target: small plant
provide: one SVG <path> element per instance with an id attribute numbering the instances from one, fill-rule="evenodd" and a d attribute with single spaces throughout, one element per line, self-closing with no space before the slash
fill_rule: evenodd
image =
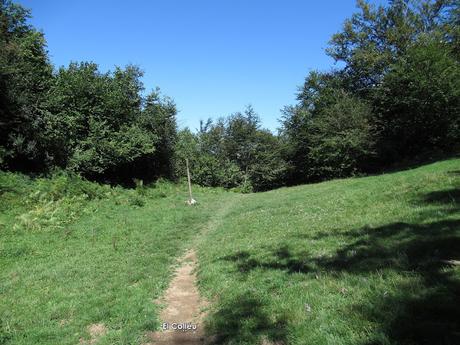
<path id="1" fill-rule="evenodd" d="M 73 197 L 67 197 L 56 200 L 54 200 L 47 195 L 46 194 L 37 192 L 31 195 L 30 199 L 26 200 L 25 204 L 32 207 L 17 217 L 17 223 L 14 225 L 16 229 L 22 228 L 28 230 L 37 231 L 54 229 L 63 228 L 79 217 L 85 210 L 85 196 Z"/>
<path id="2" fill-rule="evenodd" d="M 135 179 L 137 178 L 133 179 L 133 180 L 136 186 L 135 189 L 138 194 L 144 196 L 146 195 L 146 189 L 145 187 L 142 179 Z"/>
<path id="3" fill-rule="evenodd" d="M 235 192 L 242 193 L 244 194 L 251 193 L 254 191 L 251 182 L 246 178 L 240 185 L 232 189 Z"/>
<path id="4" fill-rule="evenodd" d="M 129 203 L 131 206 L 135 206 L 142 207 L 145 205 L 145 201 L 144 198 L 139 195 L 134 195 L 129 198 Z"/>

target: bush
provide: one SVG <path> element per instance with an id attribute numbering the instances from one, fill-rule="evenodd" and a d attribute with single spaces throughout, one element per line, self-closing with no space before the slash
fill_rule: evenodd
<path id="1" fill-rule="evenodd" d="M 26 230 L 39 231 L 45 229 L 50 230 L 61 229 L 65 227 L 65 225 L 72 223 L 81 214 L 86 211 L 85 207 L 86 201 L 85 197 L 81 196 L 65 197 L 55 200 L 54 200 L 44 193 L 36 192 L 29 197 L 25 202 L 25 206 L 30 209 L 17 217 L 18 222 L 14 225 L 16 230 L 21 228 Z"/>
<path id="2" fill-rule="evenodd" d="M 61 229 L 75 220 L 79 215 L 92 209 L 90 200 L 106 198 L 120 194 L 121 192 L 108 186 L 86 181 L 77 175 L 62 171 L 56 171 L 47 178 L 38 178 L 34 179 L 18 173 L 0 172 L 0 203 L 2 212 L 12 208 L 17 216 L 16 229 L 22 229 L 35 231 Z"/>
<path id="3" fill-rule="evenodd" d="M 145 201 L 143 197 L 137 194 L 133 194 L 129 199 L 129 203 L 131 206 L 135 206 L 142 207 L 145 205 Z"/>

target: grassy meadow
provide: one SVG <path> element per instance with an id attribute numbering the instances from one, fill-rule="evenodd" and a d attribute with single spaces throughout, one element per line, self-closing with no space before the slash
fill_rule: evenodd
<path id="1" fill-rule="evenodd" d="M 159 182 L 155 188 L 139 188 L 132 190 L 102 186 L 63 175 L 47 179 L 32 180 L 17 174 L 1 173 L 0 258 L 0 344 L 31 344 L 38 345 L 91 343 L 88 327 L 103 324 L 105 331 L 98 344 L 141 344 L 143 335 L 159 325 L 157 305 L 153 302 L 168 285 L 174 260 L 190 245 L 190 241 L 202 228 L 219 205 L 214 201 L 224 199 L 227 194 L 218 189 L 196 188 L 195 193 L 200 205 L 194 208 L 186 206 L 187 186 Z"/>
<path id="2" fill-rule="evenodd" d="M 246 196 L 227 216 L 218 230 L 209 234 L 201 245 L 199 277 L 201 292 L 215 303 L 208 319 L 208 331 L 217 336 L 218 342 L 228 344 L 258 344 L 269 341 L 279 344 L 460 344 L 460 267 L 442 260 L 460 260 L 460 160 L 452 159 L 406 171 L 362 178 L 353 178 L 282 189 Z"/>
<path id="3" fill-rule="evenodd" d="M 460 260 L 460 159 L 451 159 L 409 170 L 377 176 L 345 179 L 245 195 L 209 188 L 194 188 L 199 205 L 186 207 L 187 190 L 185 185 L 159 181 L 155 186 L 130 189 L 100 185 L 62 174 L 46 179 L 32 179 L 18 174 L 0 173 L 0 344 L 143 344 L 145 332 L 159 328 L 159 307 L 153 301 L 163 293 L 169 283 L 175 260 L 188 248 L 196 246 L 199 258 L 198 282 L 201 293 L 212 302 L 206 321 L 207 332 L 220 344 L 459 344 L 460 284 L 459 266 L 450 260 Z M 104 333 L 95 341 L 89 333 L 92 325 L 103 327 Z"/>

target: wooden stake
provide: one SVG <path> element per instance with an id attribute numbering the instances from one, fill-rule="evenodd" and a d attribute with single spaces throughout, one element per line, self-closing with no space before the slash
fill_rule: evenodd
<path id="1" fill-rule="evenodd" d="M 189 161 L 187 157 L 186 160 L 186 166 L 188 182 L 189 192 L 189 199 L 188 204 L 191 205 L 192 205 L 197 202 L 193 199 L 192 193 L 191 180 L 189 168 Z"/>

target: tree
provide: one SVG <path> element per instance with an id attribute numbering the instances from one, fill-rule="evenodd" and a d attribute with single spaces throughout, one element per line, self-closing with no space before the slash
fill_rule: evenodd
<path id="1" fill-rule="evenodd" d="M 287 162 L 286 171 L 286 182 L 289 184 L 298 184 L 307 182 L 311 176 L 309 157 L 310 143 L 310 138 L 309 134 L 312 120 L 312 115 L 310 111 L 299 105 L 294 106 L 286 106 L 283 110 L 283 116 L 281 122 L 281 138 L 280 138 L 282 153 Z"/>
<path id="2" fill-rule="evenodd" d="M 177 111 L 174 104 L 169 98 L 161 98 L 158 90 L 150 94 L 146 98 L 142 97 L 143 85 L 141 81 L 142 73 L 136 66 L 128 66 L 124 69 L 118 68 L 113 72 L 101 73 L 95 63 L 71 63 L 68 68 L 61 68 L 56 75 L 44 107 L 44 116 L 46 125 L 44 135 L 48 155 L 53 165 L 80 173 L 89 178 L 119 183 L 130 183 L 133 178 L 148 180 L 161 176 L 172 178 L 176 129 L 175 115 Z"/>
<path id="3" fill-rule="evenodd" d="M 280 138 L 274 135 L 269 130 L 260 130 L 256 132 L 255 143 L 255 149 L 252 156 L 252 161 L 248 168 L 247 174 L 254 191 L 262 191 L 272 189 L 284 185 L 288 166 L 283 157 L 281 147 Z"/>
<path id="4" fill-rule="evenodd" d="M 368 160 L 374 155 L 374 142 L 371 124 L 372 114 L 370 106 L 366 103 L 344 91 L 339 91 L 335 96 L 334 102 L 329 106 L 323 109 L 319 115 L 313 119 L 309 136 L 310 149 L 309 149 L 310 175 L 316 179 L 325 179 L 337 177 L 346 177 L 365 170 Z"/>
<path id="5" fill-rule="evenodd" d="M 176 152 L 176 175 L 180 177 L 184 177 L 186 173 L 184 163 L 186 158 L 189 158 L 193 182 L 203 186 L 221 187 L 228 188 L 235 188 L 243 183 L 243 175 L 238 166 L 232 162 L 224 155 L 220 154 L 216 147 L 220 145 L 220 139 L 216 138 L 214 129 L 219 127 L 212 126 L 212 122 L 208 122 L 207 128 L 201 128 L 200 133 L 194 134 L 188 129 L 184 129 L 178 133 L 178 138 L 175 150 Z"/>
<path id="6" fill-rule="evenodd" d="M 4 162 L 8 168 L 26 170 L 40 170 L 44 168 L 44 162 L 46 158 L 43 154 L 43 148 L 40 141 L 40 131 L 43 125 L 40 110 L 41 105 L 46 95 L 52 75 L 52 68 L 48 60 L 45 40 L 42 33 L 37 31 L 26 22 L 31 13 L 19 5 L 15 4 L 8 0 L 0 0 L 0 7 L 0 158 Z"/>
<path id="7" fill-rule="evenodd" d="M 327 72 L 311 72 L 298 92 L 298 105 L 285 108 L 282 128 L 283 142 L 290 166 L 289 183 L 298 183 L 337 176 L 345 176 L 357 172 L 368 172 L 391 165 L 402 159 L 413 158 L 430 150 L 441 150 L 446 153 L 455 151 L 459 144 L 459 69 L 458 40 L 459 6 L 458 2 L 447 0 L 393 0 L 386 6 L 374 6 L 363 0 L 358 0 L 359 11 L 344 23 L 343 30 L 332 37 L 327 53 L 337 61 L 344 64 L 343 68 Z"/>
<path id="8" fill-rule="evenodd" d="M 248 106 L 243 113 L 238 112 L 229 116 L 226 120 L 225 132 L 224 136 L 223 147 L 230 160 L 235 162 L 244 173 L 247 173 L 250 165 L 254 158 L 254 155 L 257 149 L 256 144 L 256 138 L 260 125 L 260 118 L 255 112 L 252 106 Z"/>
<path id="9" fill-rule="evenodd" d="M 453 57 L 453 53 L 450 46 L 437 37 L 420 37 L 397 62 L 393 64 L 375 93 L 375 101 L 378 117 L 376 121 L 380 133 L 379 146 L 382 159 L 393 161 L 402 157 L 411 156 L 424 151 L 437 148 L 446 151 L 452 150 L 460 141 L 460 62 Z"/>
<path id="10" fill-rule="evenodd" d="M 174 173 L 175 150 L 177 139 L 177 131 L 176 116 L 177 112 L 175 103 L 169 97 L 161 97 L 159 89 L 146 96 L 145 105 L 141 113 L 141 117 L 140 122 L 143 128 L 156 136 L 156 148 L 155 152 L 151 158 L 151 164 L 146 162 L 146 168 L 151 171 L 145 171 L 146 175 L 150 174 L 154 177 L 158 177 L 175 178 Z"/>
<path id="11" fill-rule="evenodd" d="M 279 138 L 275 136 L 269 131 L 260 128 L 260 120 L 253 108 L 249 106 L 242 112 L 235 113 L 225 118 L 220 118 L 214 123 L 210 120 L 201 123 L 199 133 L 193 134 L 188 130 L 180 131 L 178 144 L 176 148 L 177 154 L 180 159 L 177 171 L 183 176 L 184 172 L 180 164 L 187 156 L 190 160 L 193 180 L 197 183 L 208 186 L 221 186 L 227 188 L 237 188 L 245 192 L 265 190 L 282 185 L 286 168 L 286 163 L 283 158 L 280 148 Z"/>
<path id="12" fill-rule="evenodd" d="M 396 62 L 412 43 L 420 36 L 438 31 L 447 20 L 445 11 L 449 12 L 452 1 L 448 0 L 392 0 L 388 6 L 375 6 L 364 0 L 358 0 L 357 4 L 360 11 L 345 21 L 342 31 L 333 35 L 327 53 L 337 61 L 345 63 L 344 71 L 349 79 L 354 91 L 364 95 L 372 88 L 379 84 L 391 65 Z"/>

